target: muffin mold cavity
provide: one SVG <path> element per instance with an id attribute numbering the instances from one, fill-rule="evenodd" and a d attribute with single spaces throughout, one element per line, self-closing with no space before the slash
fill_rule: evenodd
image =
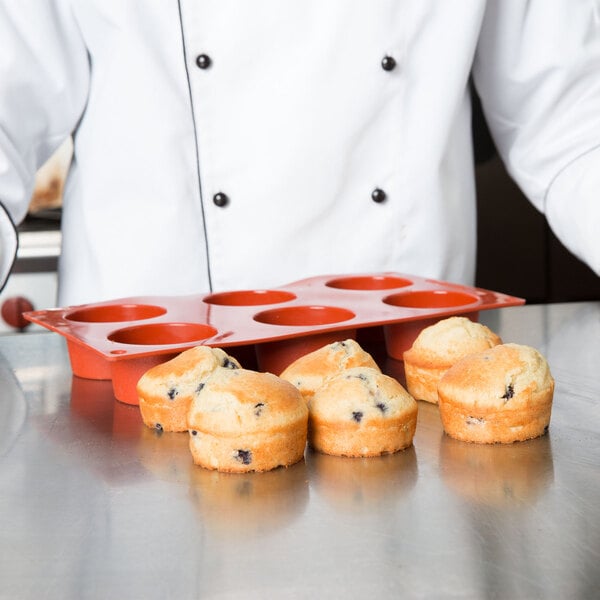
<path id="1" fill-rule="evenodd" d="M 31 311 L 24 314 L 25 318 L 65 337 L 73 374 L 81 378 L 112 380 L 115 398 L 129 404 L 137 404 L 135 384 L 146 368 L 165 361 L 187 349 L 200 344 L 238 351 L 249 352 L 256 358 L 259 369 L 277 374 L 299 356 L 329 342 L 356 337 L 365 332 L 382 330 L 388 357 L 399 360 L 423 328 L 443 318 L 460 314 L 477 321 L 479 311 L 524 304 L 524 299 L 492 291 L 393 272 L 314 276 L 272 289 L 238 290 L 183 296 L 134 297 L 78 306 Z"/>

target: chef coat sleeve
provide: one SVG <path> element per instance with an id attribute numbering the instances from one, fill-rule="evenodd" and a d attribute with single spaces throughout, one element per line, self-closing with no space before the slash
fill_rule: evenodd
<path id="1" fill-rule="evenodd" d="M 0 4 L 0 289 L 4 286 L 15 259 L 18 241 L 16 227 L 26 215 L 34 184 L 35 172 L 50 156 L 75 128 L 86 102 L 90 68 L 87 51 L 68 0 L 3 0 Z"/>
<path id="2" fill-rule="evenodd" d="M 600 275 L 600 126 L 600 2 L 596 0 L 503 0 L 488 2 L 474 63 L 473 76 L 491 132 L 508 171 L 535 206 L 545 214 L 552 229 L 568 248 Z"/>

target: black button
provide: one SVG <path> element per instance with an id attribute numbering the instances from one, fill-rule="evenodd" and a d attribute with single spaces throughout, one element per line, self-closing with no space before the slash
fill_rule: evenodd
<path id="1" fill-rule="evenodd" d="M 221 192 L 217 192 L 213 197 L 213 202 L 216 206 L 220 207 L 224 207 L 229 203 L 229 199 L 227 195 Z"/>
<path id="2" fill-rule="evenodd" d="M 197 56 L 196 60 L 196 64 L 199 68 L 203 69 L 207 69 L 211 66 L 212 62 L 211 58 L 207 55 L 205 54 L 201 54 Z"/>
<path id="3" fill-rule="evenodd" d="M 387 197 L 386 193 L 381 189 L 377 188 L 375 189 L 374 189 L 371 195 L 372 200 L 377 203 L 381 203 L 385 201 Z"/>
<path id="4" fill-rule="evenodd" d="M 396 62 L 394 58 L 390 56 L 386 56 L 382 59 L 381 64 L 382 68 L 386 71 L 392 71 L 396 66 Z"/>

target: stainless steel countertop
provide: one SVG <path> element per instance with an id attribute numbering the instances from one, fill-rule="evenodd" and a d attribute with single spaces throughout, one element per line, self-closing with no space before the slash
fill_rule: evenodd
<path id="1" fill-rule="evenodd" d="M 109 382 L 90 381 L 72 377 L 63 337 L 47 332 L 0 337 L 0 597 L 4 599 L 171 598 L 561 598 L 599 598 L 600 583 L 600 302 L 516 307 L 481 313 L 481 320 L 501 334 L 504 340 L 533 345 L 547 357 L 557 385 L 549 434 L 536 440 L 505 446 L 479 446 L 454 441 L 443 434 L 437 407 L 421 402 L 414 447 L 395 455 L 366 459 L 335 458 L 308 452 L 302 464 L 264 474 L 229 475 L 206 471 L 191 464 L 187 434 L 157 434 L 142 426 L 137 408 L 114 401 Z M 387 361 L 383 368 L 393 373 L 398 365 Z"/>

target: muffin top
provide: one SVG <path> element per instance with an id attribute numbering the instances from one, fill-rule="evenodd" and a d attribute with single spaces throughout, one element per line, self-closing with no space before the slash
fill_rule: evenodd
<path id="1" fill-rule="evenodd" d="M 195 395 L 188 414 L 188 428 L 216 435 L 233 436 L 262 431 L 274 431 L 291 423 L 308 419 L 308 414 L 306 404 L 297 388 L 290 383 L 270 373 L 264 373 L 242 369 L 233 370 L 218 366 Z"/>
<path id="2" fill-rule="evenodd" d="M 229 369 L 241 369 L 239 362 L 221 349 L 204 346 L 197 346 L 183 352 L 174 358 L 149 369 L 139 380 L 137 386 L 138 395 L 143 396 L 145 401 L 150 404 L 161 402 L 167 399 L 172 401 L 193 395 L 196 390 L 217 367 L 223 367 Z"/>
<path id="3" fill-rule="evenodd" d="M 486 326 L 464 317 L 453 316 L 442 320 L 422 330 L 415 340 L 411 348 L 404 353 L 404 359 L 416 362 L 425 366 L 429 363 L 433 366 L 451 365 L 461 358 L 471 353 L 480 352 L 502 343 L 501 338 Z"/>
<path id="4" fill-rule="evenodd" d="M 344 371 L 327 380 L 315 393 L 309 404 L 311 418 L 328 422 L 352 422 L 366 424 L 377 422 L 387 419 L 402 416 L 409 412 L 417 411 L 417 402 L 397 380 L 380 372 L 379 370 L 367 367 L 355 367 Z"/>
<path id="5" fill-rule="evenodd" d="M 549 393 L 553 394 L 554 382 L 547 362 L 540 352 L 529 346 L 510 343 L 496 346 L 482 352 L 466 356 L 449 369 L 440 380 L 438 387 L 440 402 L 444 399 L 477 410 L 506 410 L 519 409 L 547 401 Z"/>
<path id="6" fill-rule="evenodd" d="M 379 367 L 370 354 L 363 349 L 355 340 L 347 339 L 347 340 L 331 343 L 299 358 L 291 364 L 281 373 L 280 377 L 289 381 L 296 386 L 307 401 L 312 397 L 317 389 L 329 378 L 347 369 L 364 366 L 380 371 Z"/>

